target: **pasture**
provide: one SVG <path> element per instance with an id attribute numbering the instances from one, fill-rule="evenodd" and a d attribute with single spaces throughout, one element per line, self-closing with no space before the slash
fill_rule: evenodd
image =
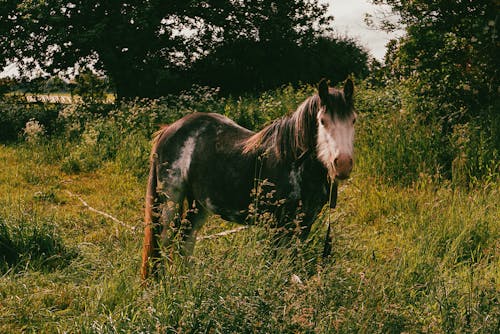
<path id="1" fill-rule="evenodd" d="M 220 98 L 208 89 L 160 101 L 134 101 L 119 107 L 70 104 L 53 113 L 59 128 L 50 133 L 48 125 L 24 129 L 24 140 L 0 145 L 0 332 L 5 333 L 199 333 L 449 333 L 453 332 L 492 333 L 500 331 L 500 184 L 498 180 L 498 161 L 488 176 L 476 180 L 463 171 L 468 161 L 455 159 L 451 181 L 443 176 L 436 162 L 441 146 L 433 140 L 436 128 L 407 112 L 396 91 L 377 91 L 363 86 L 356 94 L 356 163 L 350 179 L 340 184 L 337 209 L 322 211 L 306 243 L 295 242 L 275 254 L 267 226 L 262 224 L 225 236 L 199 241 L 189 267 L 175 262 L 164 276 L 143 287 L 139 275 L 144 199 L 151 136 L 159 124 L 168 123 L 194 110 L 219 112 L 228 116 L 244 126 L 255 129 L 293 109 L 315 90 L 311 87 L 284 87 L 253 98 Z M 213 216 L 200 233 L 208 236 L 237 226 Z M 328 219 L 332 228 L 332 255 L 326 259 L 320 258 Z M 92 207 L 110 214 L 123 224 L 90 210 L 73 193 L 77 195 Z"/>

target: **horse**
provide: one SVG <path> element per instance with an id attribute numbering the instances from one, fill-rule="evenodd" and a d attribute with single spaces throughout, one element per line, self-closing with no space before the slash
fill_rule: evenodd
<path id="1" fill-rule="evenodd" d="M 297 233 L 301 241 L 306 239 L 313 223 L 326 203 L 330 202 L 331 209 L 336 206 L 338 180 L 343 180 L 349 177 L 353 167 L 354 124 L 356 120 L 353 100 L 354 86 L 351 79 L 346 80 L 342 89 L 330 87 L 323 78 L 317 86 L 317 93 L 307 98 L 294 112 L 276 120 L 255 133 L 237 124 L 225 116 L 214 113 L 192 113 L 161 129 L 154 136 L 150 161 L 150 168 L 145 199 L 145 214 L 141 274 L 142 279 L 146 279 L 157 267 L 161 254 L 161 250 L 170 249 L 169 261 L 174 251 L 174 238 L 181 256 L 189 256 L 193 251 L 197 233 L 210 213 L 219 215 L 222 219 L 242 224 L 251 224 L 249 217 L 257 205 L 257 193 L 273 199 L 259 208 L 271 213 L 283 234 Z"/>

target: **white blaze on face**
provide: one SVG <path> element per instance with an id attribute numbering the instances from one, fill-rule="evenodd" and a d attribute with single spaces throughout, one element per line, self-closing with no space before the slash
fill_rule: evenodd
<path id="1" fill-rule="evenodd" d="M 355 116 L 344 119 L 340 119 L 336 116 L 332 118 L 329 113 L 322 111 L 318 113 L 318 125 L 317 148 L 318 159 L 326 166 L 330 177 L 334 178 L 338 173 L 335 166 L 335 159 L 341 155 L 352 159 L 354 155 L 353 145 L 354 139 L 354 127 L 353 120 Z"/>

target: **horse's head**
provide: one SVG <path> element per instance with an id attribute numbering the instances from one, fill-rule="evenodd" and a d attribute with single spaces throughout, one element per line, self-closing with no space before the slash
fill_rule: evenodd
<path id="1" fill-rule="evenodd" d="M 317 114 L 317 124 L 318 128 L 317 137 L 317 154 L 318 158 L 326 167 L 331 178 L 345 179 L 349 177 L 353 167 L 354 155 L 353 147 L 354 137 L 354 124 L 356 120 L 356 113 L 354 112 L 353 99 L 354 86 L 352 80 L 347 79 L 342 90 L 338 90 L 333 88 L 329 88 L 325 79 L 320 81 L 318 88 L 318 93 L 321 103 L 320 109 Z"/>

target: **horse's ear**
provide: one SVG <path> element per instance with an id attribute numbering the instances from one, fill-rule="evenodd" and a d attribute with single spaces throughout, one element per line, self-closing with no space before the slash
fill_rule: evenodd
<path id="1" fill-rule="evenodd" d="M 321 100 L 322 104 L 326 104 L 326 103 L 328 96 L 328 83 L 326 79 L 324 78 L 322 79 L 321 79 L 318 85 L 318 94 Z"/>
<path id="2" fill-rule="evenodd" d="M 352 103 L 353 99 L 354 87 L 353 81 L 349 78 L 345 81 L 343 91 L 344 89 L 344 95 L 346 102 L 351 103 Z"/>

